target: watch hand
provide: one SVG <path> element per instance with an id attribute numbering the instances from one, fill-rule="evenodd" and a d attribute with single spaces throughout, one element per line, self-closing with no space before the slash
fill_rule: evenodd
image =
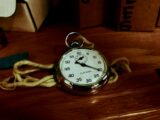
<path id="1" fill-rule="evenodd" d="M 78 64 L 82 66 L 82 67 L 86 67 L 91 68 L 98 71 L 101 71 L 101 69 L 93 67 L 94 66 L 90 66 L 84 63 L 81 63 L 77 61 L 76 60 L 75 64 Z"/>
<path id="2" fill-rule="evenodd" d="M 77 61 L 76 59 L 76 62 L 83 59 L 85 57 L 84 56 L 80 57 Z"/>

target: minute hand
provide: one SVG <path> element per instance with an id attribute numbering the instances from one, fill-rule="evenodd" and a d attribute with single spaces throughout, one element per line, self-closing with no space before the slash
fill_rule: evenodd
<path id="1" fill-rule="evenodd" d="M 82 67 L 86 67 L 91 68 L 95 70 L 100 71 L 100 69 L 98 68 L 96 68 L 92 66 L 88 65 L 84 63 L 81 63 L 77 61 L 74 63 L 81 65 Z"/>

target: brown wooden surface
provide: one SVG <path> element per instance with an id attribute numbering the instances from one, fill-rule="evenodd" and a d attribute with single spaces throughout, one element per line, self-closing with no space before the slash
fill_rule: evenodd
<path id="1" fill-rule="evenodd" d="M 157 29 L 153 32 L 145 33 L 147 32 L 115 32 L 102 27 L 89 29 L 80 31 L 86 38 L 95 43 L 97 49 L 101 51 L 106 57 L 110 61 L 116 58 L 124 56 L 130 60 L 132 71 L 132 73 L 126 73 L 120 76 L 118 81 L 115 83 L 110 85 L 106 85 L 98 94 L 89 96 L 78 96 L 69 94 L 61 90 L 57 87 L 47 88 L 35 87 L 37 88 L 19 88 L 12 92 L 0 90 L 0 120 L 143 120 L 160 120 L 160 77 L 156 74 L 155 69 L 160 67 L 160 30 Z M 61 25 L 54 25 L 49 27 L 43 27 L 39 32 L 35 33 L 11 32 L 7 32 L 7 36 L 9 43 L 7 47 L 0 50 L 0 57 L 4 57 L 18 52 L 28 51 L 30 56 L 28 59 L 45 64 L 55 63 L 66 49 L 64 42 L 65 35 L 71 31 L 75 31 L 77 29 Z M 1 80 L 10 75 L 11 75 L 11 69 L 7 70 L 0 70 L 0 78 Z"/>

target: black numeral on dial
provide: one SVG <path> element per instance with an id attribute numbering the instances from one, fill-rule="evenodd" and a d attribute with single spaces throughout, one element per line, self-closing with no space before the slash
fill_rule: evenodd
<path id="1" fill-rule="evenodd" d="M 81 82 L 82 80 L 82 78 L 80 77 L 76 79 L 76 82 Z"/>
<path id="2" fill-rule="evenodd" d="M 99 76 L 99 74 L 94 74 L 94 78 L 98 78 Z"/>
<path id="3" fill-rule="evenodd" d="M 93 56 L 93 59 L 97 59 L 97 56 Z"/>
<path id="4" fill-rule="evenodd" d="M 70 78 L 75 76 L 73 75 L 75 74 L 69 74 L 68 77 L 70 77 Z"/>
<path id="5" fill-rule="evenodd" d="M 102 64 L 102 62 L 100 61 L 98 61 L 98 64 Z"/>
<path id="6" fill-rule="evenodd" d="M 74 58 L 74 55 L 71 55 L 68 57 L 73 58 Z"/>
<path id="7" fill-rule="evenodd" d="M 70 69 L 70 67 L 68 67 L 64 68 L 65 71 L 69 71 Z"/>
<path id="8" fill-rule="evenodd" d="M 70 62 L 70 60 L 66 60 L 65 63 L 65 64 L 69 64 Z"/>
<path id="9" fill-rule="evenodd" d="M 88 83 L 92 82 L 92 79 L 86 79 L 87 84 Z"/>
<path id="10" fill-rule="evenodd" d="M 82 55 L 82 53 L 81 52 L 77 52 L 77 55 Z"/>

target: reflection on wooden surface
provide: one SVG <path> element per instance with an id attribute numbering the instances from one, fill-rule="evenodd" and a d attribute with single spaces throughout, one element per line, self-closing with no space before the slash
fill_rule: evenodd
<path id="1" fill-rule="evenodd" d="M 78 96 L 69 94 L 61 90 L 57 87 L 47 88 L 43 88 L 39 87 L 35 88 L 18 88 L 14 91 L 9 92 L 0 90 L 0 120 L 69 120 L 73 119 L 78 120 L 140 120 L 156 120 L 160 119 L 160 77 L 157 75 L 155 70 L 160 67 L 160 30 L 157 29 L 155 32 L 117 32 L 100 27 L 80 31 L 86 38 L 95 43 L 96 49 L 100 50 L 106 57 L 110 61 L 116 58 L 126 56 L 130 61 L 131 67 L 133 72 L 121 75 L 116 83 L 110 85 L 106 85 L 98 94 L 89 96 Z M 24 51 L 28 51 L 30 56 L 30 60 L 44 64 L 55 63 L 66 49 L 64 42 L 65 35 L 72 31 L 76 31 L 77 29 L 65 26 L 53 26 L 46 28 L 42 28 L 39 32 L 35 33 L 11 32 L 7 32 L 7 37 L 9 43 L 7 47 L 0 50 L 0 57 L 8 56 L 8 55 Z M 0 70 L 0 78 L 1 80 L 11 74 L 11 69 L 7 70 Z"/>

